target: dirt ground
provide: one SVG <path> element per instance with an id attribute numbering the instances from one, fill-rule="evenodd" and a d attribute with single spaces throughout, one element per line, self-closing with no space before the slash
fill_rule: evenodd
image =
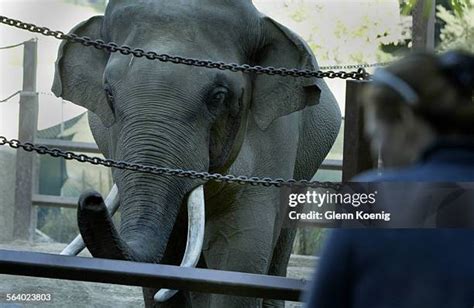
<path id="1" fill-rule="evenodd" d="M 0 308 L 35 307 L 92 307 L 96 308 L 121 307 L 143 307 L 142 291 L 140 287 L 133 287 L 99 283 L 95 283 L 39 278 L 5 275 L 0 275 Z M 288 277 L 294 278 L 305 279 L 310 278 L 316 259 L 312 257 L 295 255 L 292 255 L 288 269 Z M 51 293 L 52 297 L 52 301 L 48 303 L 34 304 L 12 304 L 5 301 L 5 294 L 10 292 L 21 293 Z M 6 244 L 0 244 L 0 249 L 20 250 L 53 253 L 59 253 L 65 245 L 56 243 L 41 243 L 31 244 L 16 242 Z M 287 302 L 285 307 L 295 308 L 302 307 L 302 303 L 291 302 Z M 87 251 L 80 254 L 82 256 L 90 256 Z"/>

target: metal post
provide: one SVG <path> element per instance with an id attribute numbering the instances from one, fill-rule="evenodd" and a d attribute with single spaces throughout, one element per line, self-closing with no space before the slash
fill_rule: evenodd
<path id="1" fill-rule="evenodd" d="M 416 3 L 412 13 L 412 50 L 428 50 L 432 51 L 435 47 L 435 12 L 436 0 L 418 0 Z"/>
<path id="2" fill-rule="evenodd" d="M 367 83 L 366 81 L 362 81 L 348 80 L 346 83 L 346 101 L 345 112 L 344 135 L 343 158 L 343 170 L 342 177 L 343 181 L 348 181 L 360 172 L 376 167 L 376 160 L 372 159 L 369 141 L 365 137 L 363 121 L 364 118 L 362 105 L 360 99 L 360 92 Z"/>
<path id="3" fill-rule="evenodd" d="M 23 151 L 17 151 L 16 156 L 16 175 L 15 198 L 14 225 L 14 239 L 29 240 L 34 236 L 36 217 L 32 206 L 33 180 L 35 165 L 35 155 L 31 153 Z M 20 95 L 19 132 L 18 135 L 19 139 L 25 142 L 34 142 L 37 129 L 38 117 L 38 97 L 36 92 L 37 54 L 37 40 L 31 40 L 24 43 L 23 78 L 23 89 Z"/>

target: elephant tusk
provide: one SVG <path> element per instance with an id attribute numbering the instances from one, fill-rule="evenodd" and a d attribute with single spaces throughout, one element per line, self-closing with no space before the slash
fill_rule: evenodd
<path id="1" fill-rule="evenodd" d="M 71 256 L 78 255 L 86 246 L 83 240 L 81 235 L 79 233 L 74 240 L 63 249 L 60 255 L 67 255 Z M 118 189 L 116 184 L 114 184 L 107 197 L 105 201 L 105 204 L 111 216 L 113 216 L 117 210 L 120 204 L 119 199 Z"/>
<path id="2" fill-rule="evenodd" d="M 205 211 L 204 192 L 203 185 L 201 185 L 192 191 L 188 198 L 187 204 L 188 214 L 188 226 L 187 241 L 184 255 L 180 267 L 195 267 L 199 260 L 201 254 L 204 238 L 205 216 Z M 155 294 L 154 299 L 157 302 L 165 302 L 177 293 L 177 290 L 161 289 Z"/>

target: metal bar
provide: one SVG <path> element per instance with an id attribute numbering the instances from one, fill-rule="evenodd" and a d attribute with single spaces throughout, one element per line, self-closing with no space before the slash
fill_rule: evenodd
<path id="1" fill-rule="evenodd" d="M 78 200 L 78 198 L 55 196 L 46 195 L 34 194 L 33 193 L 32 202 L 34 206 L 51 207 L 77 208 Z"/>
<path id="2" fill-rule="evenodd" d="M 346 98 L 344 134 L 343 159 L 343 168 L 342 181 L 348 181 L 360 172 L 376 167 L 375 160 L 372 158 L 369 141 L 365 137 L 363 119 L 363 107 L 360 100 L 360 94 L 362 89 L 369 82 L 365 81 L 347 81 L 346 86 Z"/>
<path id="3" fill-rule="evenodd" d="M 412 13 L 412 50 L 434 50 L 435 46 L 435 7 L 436 5 L 435 0 L 417 0 Z"/>
<path id="4" fill-rule="evenodd" d="M 306 281 L 302 280 L 273 276 L 195 268 L 186 268 L 175 266 L 104 259 L 65 256 L 33 252 L 25 252 L 5 250 L 0 250 L 0 273 L 5 274 L 82 281 L 97 282 L 157 288 L 167 288 L 207 293 L 212 293 L 251 297 L 267 298 L 298 301 L 305 288 Z"/>
<path id="5" fill-rule="evenodd" d="M 320 170 L 342 170 L 343 163 L 342 160 L 326 159 L 322 162 L 322 163 L 319 169 Z"/>
<path id="6" fill-rule="evenodd" d="M 36 144 L 45 146 L 50 147 L 58 148 L 64 151 L 74 151 L 92 153 L 100 153 L 100 152 L 96 144 L 93 143 L 77 142 L 63 140 L 51 139 L 41 139 L 39 138 L 35 140 Z"/>
<path id="7" fill-rule="evenodd" d="M 36 217 L 35 211 L 32 207 L 33 177 L 35 162 L 35 154 L 22 151 L 18 151 L 16 157 L 16 174 L 14 224 L 14 228 L 13 235 L 15 239 L 30 240 L 34 234 Z M 20 94 L 19 131 L 18 135 L 19 139 L 28 142 L 33 142 L 36 135 L 38 119 L 38 95 L 28 95 L 28 93 L 36 92 L 37 62 L 37 40 L 32 40 L 24 43 L 23 76 L 23 88 Z"/>

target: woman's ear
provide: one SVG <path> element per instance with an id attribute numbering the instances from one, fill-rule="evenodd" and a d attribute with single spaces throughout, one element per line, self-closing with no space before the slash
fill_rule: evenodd
<path id="1" fill-rule="evenodd" d="M 275 119 L 316 104 L 318 103 L 322 95 L 329 95 L 333 98 L 325 82 L 321 79 L 314 78 L 271 76 L 262 74 L 257 76 L 253 85 L 253 89 L 251 110 L 258 126 L 264 131 Z M 263 48 L 258 51 L 259 57 L 257 60 L 257 65 L 264 66 L 281 67 L 314 70 L 319 69 L 316 60 L 307 44 L 297 35 L 282 25 L 268 17 L 262 17 L 264 41 L 267 42 Z"/>
<path id="2" fill-rule="evenodd" d="M 113 107 L 109 102 L 106 96 L 103 86 L 103 75 L 109 56 L 108 52 L 91 47 L 87 47 L 77 43 L 72 43 L 68 41 L 64 41 L 60 46 L 56 63 L 55 75 L 52 90 L 55 95 L 63 98 L 86 108 L 97 115 L 106 127 L 110 127 L 115 121 Z M 79 36 L 86 36 L 94 40 L 101 38 L 101 29 L 103 20 L 103 16 L 95 16 L 81 23 L 72 29 L 71 33 L 74 33 Z"/>

